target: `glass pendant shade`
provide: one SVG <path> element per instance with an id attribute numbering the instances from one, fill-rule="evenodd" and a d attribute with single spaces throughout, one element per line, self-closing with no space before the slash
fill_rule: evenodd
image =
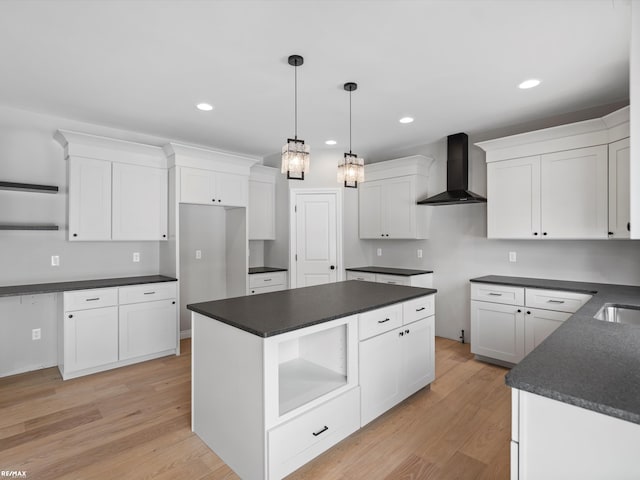
<path id="1" fill-rule="evenodd" d="M 357 188 L 359 182 L 364 182 L 364 159 L 358 158 L 356 154 L 349 153 L 345 153 L 342 161 L 338 167 L 337 179 L 339 183 L 344 183 L 344 187 Z"/>
<path id="2" fill-rule="evenodd" d="M 282 147 L 282 152 L 281 173 L 286 173 L 288 179 L 304 180 L 305 175 L 309 169 L 310 147 L 304 143 L 304 140 L 297 139 L 288 139 L 286 144 Z"/>

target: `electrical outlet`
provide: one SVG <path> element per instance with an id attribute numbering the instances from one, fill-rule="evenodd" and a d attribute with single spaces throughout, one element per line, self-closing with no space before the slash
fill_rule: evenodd
<path id="1" fill-rule="evenodd" d="M 511 251 L 510 253 L 509 251 L 509 262 L 511 262 L 515 263 L 517 260 L 517 256 L 516 252 Z"/>
<path id="2" fill-rule="evenodd" d="M 52 256 L 51 257 L 51 266 L 59 266 L 60 262 L 59 256 L 58 255 L 54 255 Z"/>
<path id="3" fill-rule="evenodd" d="M 423 250 L 421 249 L 417 249 L 417 256 L 418 258 L 422 258 L 423 256 Z"/>
<path id="4" fill-rule="evenodd" d="M 39 328 L 35 328 L 37 329 L 32 329 L 32 340 L 40 340 L 41 338 L 41 329 Z"/>
<path id="5" fill-rule="evenodd" d="M 201 259 L 202 257 L 202 251 L 200 250 L 196 250 L 195 253 L 195 258 L 197 259 Z"/>
<path id="6" fill-rule="evenodd" d="M 382 250 L 383 249 L 379 248 L 377 250 L 377 256 L 382 256 Z"/>
<path id="7" fill-rule="evenodd" d="M 133 255 L 133 262 L 140 262 L 140 253 L 138 252 L 134 252 Z"/>

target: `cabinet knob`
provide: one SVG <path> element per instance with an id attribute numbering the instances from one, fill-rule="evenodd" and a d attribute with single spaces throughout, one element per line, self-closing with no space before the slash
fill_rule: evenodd
<path id="1" fill-rule="evenodd" d="M 525 312 L 529 315 L 531 314 L 531 311 L 529 311 Z"/>
<path id="2" fill-rule="evenodd" d="M 523 310 L 519 309 L 518 308 L 517 313 L 521 313 L 522 311 Z"/>
<path id="3" fill-rule="evenodd" d="M 538 235 L 538 232 L 533 232 L 533 235 L 536 236 Z"/>
<path id="4" fill-rule="evenodd" d="M 177 303 L 175 301 L 171 301 L 173 302 L 171 303 L 175 305 Z"/>
<path id="5" fill-rule="evenodd" d="M 221 202 L 221 199 L 218 199 L 218 202 Z"/>
<path id="6" fill-rule="evenodd" d="M 163 234 L 162 237 L 165 238 L 167 237 L 166 234 Z"/>
<path id="7" fill-rule="evenodd" d="M 547 232 L 543 232 L 543 236 L 546 236 L 547 234 Z"/>
<path id="8" fill-rule="evenodd" d="M 335 270 L 335 266 L 333 265 L 331 265 L 330 268 L 331 270 Z"/>
<path id="9" fill-rule="evenodd" d="M 78 236 L 77 233 L 73 233 L 73 237 L 77 237 Z"/>
<path id="10" fill-rule="evenodd" d="M 217 200 L 213 199 L 212 198 L 212 202 L 215 202 Z"/>
<path id="11" fill-rule="evenodd" d="M 73 316 L 71 313 L 69 316 L 68 314 L 68 318 L 73 318 Z"/>
<path id="12" fill-rule="evenodd" d="M 255 290 L 252 290 L 251 293 L 255 293 Z"/>
<path id="13" fill-rule="evenodd" d="M 404 336 L 404 332 L 400 331 L 402 332 L 399 332 L 399 335 L 400 337 Z"/>
<path id="14" fill-rule="evenodd" d="M 405 331 L 405 334 L 409 334 L 410 332 L 409 328 L 408 330 L 407 328 Z"/>
<path id="15" fill-rule="evenodd" d="M 608 233 L 609 237 L 610 236 L 614 235 L 614 233 L 610 231 Z"/>
<path id="16" fill-rule="evenodd" d="M 381 234 L 381 237 L 384 237 L 384 234 Z"/>
<path id="17" fill-rule="evenodd" d="M 389 237 L 389 234 L 386 234 L 386 237 Z"/>

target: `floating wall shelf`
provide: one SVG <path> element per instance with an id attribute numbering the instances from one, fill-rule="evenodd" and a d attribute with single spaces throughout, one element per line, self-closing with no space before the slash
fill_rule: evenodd
<path id="1" fill-rule="evenodd" d="M 46 230 L 50 231 L 59 230 L 59 225 L 43 224 L 0 224 L 0 230 Z"/>
<path id="2" fill-rule="evenodd" d="M 0 189 L 5 190 L 26 191 L 46 193 L 57 193 L 59 189 L 57 186 L 33 184 L 10 182 L 4 181 L 0 181 Z"/>

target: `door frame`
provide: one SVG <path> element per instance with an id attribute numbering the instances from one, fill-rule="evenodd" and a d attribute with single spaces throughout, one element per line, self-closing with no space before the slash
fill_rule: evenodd
<path id="1" fill-rule="evenodd" d="M 289 288 L 297 288 L 297 264 L 295 256 L 297 251 L 297 218 L 295 208 L 299 196 L 313 194 L 331 194 L 335 196 L 336 202 L 336 235 L 337 239 L 336 250 L 336 281 L 340 281 L 344 280 L 343 260 L 343 192 L 341 188 L 292 188 L 290 191 L 289 219 L 290 217 L 289 234 L 289 263 L 290 267 L 289 284 Z"/>

